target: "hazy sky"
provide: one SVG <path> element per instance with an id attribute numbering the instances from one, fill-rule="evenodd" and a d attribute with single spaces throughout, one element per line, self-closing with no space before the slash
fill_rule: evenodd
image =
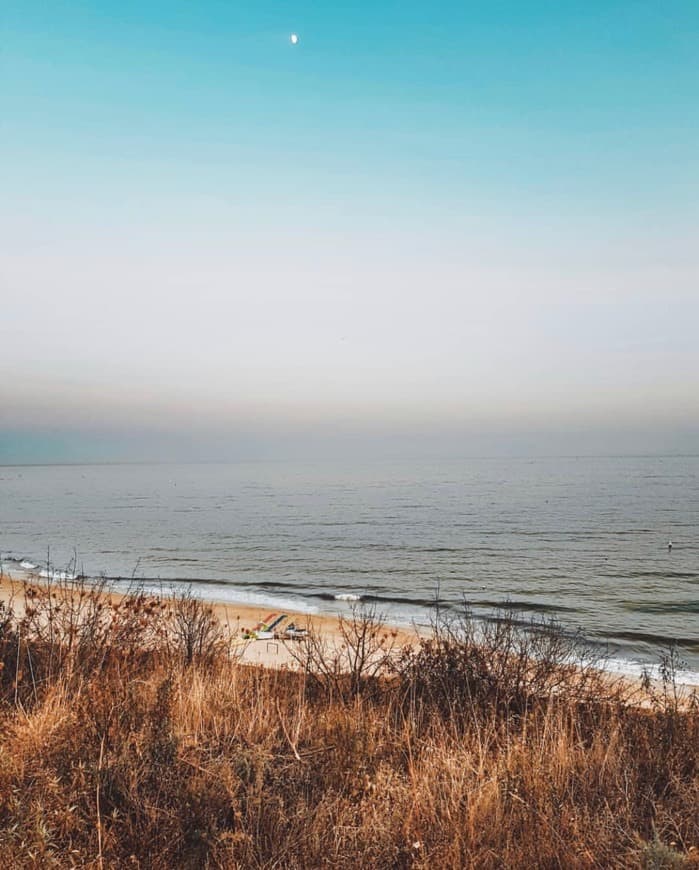
<path id="1" fill-rule="evenodd" d="M 613 0 L 441 2 L 283 2 L 4 0 L 0 17 L 0 462 L 170 457 L 219 458 L 349 449 L 464 452 L 699 450 L 699 3 Z"/>

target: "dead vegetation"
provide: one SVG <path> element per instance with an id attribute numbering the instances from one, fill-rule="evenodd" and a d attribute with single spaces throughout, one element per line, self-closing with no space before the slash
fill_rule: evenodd
<path id="1" fill-rule="evenodd" d="M 619 692 L 554 625 L 520 625 L 507 614 L 483 627 L 465 616 L 416 646 L 401 650 L 375 613 L 357 614 L 342 624 L 344 645 L 330 649 L 315 635 L 298 645 L 299 672 L 266 670 L 239 664 L 208 607 L 192 597 L 171 600 L 139 594 L 119 600 L 79 580 L 46 586 L 24 585 L 15 607 L 0 605 L 0 866 L 13 867 L 273 868 L 373 867 L 699 867 L 699 710 L 668 683 L 645 709 L 624 702 Z"/>

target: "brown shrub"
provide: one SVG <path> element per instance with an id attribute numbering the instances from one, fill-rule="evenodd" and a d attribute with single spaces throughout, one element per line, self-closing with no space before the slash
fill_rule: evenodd
<path id="1" fill-rule="evenodd" d="M 521 638 L 521 628 L 501 623 L 491 635 L 455 627 L 391 661 L 390 675 L 363 666 L 352 673 L 268 671 L 236 663 L 208 621 L 207 609 L 185 603 L 183 610 L 138 596 L 117 606 L 76 585 L 73 615 L 48 620 L 45 590 L 27 597 L 38 606 L 30 617 L 0 610 L 3 702 L 0 708 L 0 863 L 9 867 L 398 867 L 693 867 L 699 838 L 699 716 L 695 705 L 665 703 L 663 692 L 649 708 L 629 705 L 603 681 L 574 670 L 565 638 Z M 374 642 L 384 635 L 356 622 L 349 636 Z M 175 641 L 169 632 L 181 619 L 190 627 Z"/>

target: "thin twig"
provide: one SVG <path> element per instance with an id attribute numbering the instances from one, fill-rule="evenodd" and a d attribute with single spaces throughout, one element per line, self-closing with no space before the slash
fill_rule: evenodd
<path id="1" fill-rule="evenodd" d="M 291 748 L 295 758 L 301 763 L 302 759 L 298 752 L 295 744 L 292 740 L 288 732 L 284 723 L 280 707 L 279 701 L 277 698 L 276 704 L 277 710 L 279 717 L 281 726 L 285 736 Z"/>
<path id="2" fill-rule="evenodd" d="M 100 868 L 103 868 L 102 843 L 102 828 L 100 804 L 100 796 L 101 774 L 104 750 L 104 735 L 101 740 L 100 749 L 100 753 L 98 765 L 98 772 L 96 788 L 97 831 L 98 837 L 98 863 Z"/>

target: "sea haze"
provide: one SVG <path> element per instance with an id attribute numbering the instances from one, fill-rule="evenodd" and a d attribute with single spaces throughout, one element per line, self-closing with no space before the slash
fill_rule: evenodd
<path id="1" fill-rule="evenodd" d="M 310 611 L 338 611 L 357 598 L 374 603 L 393 621 L 429 623 L 437 593 L 446 609 L 457 609 L 467 602 L 484 618 L 509 603 L 527 616 L 548 614 L 610 652 L 624 669 L 658 661 L 659 654 L 674 640 L 689 671 L 699 672 L 699 456 L 525 459 L 474 459 L 434 463 L 297 464 L 18 466 L 0 468 L 0 547 L 4 571 L 20 571 L 20 564 L 46 567 L 47 555 L 55 568 L 75 568 L 91 576 L 105 575 L 125 586 L 134 577 L 148 584 L 190 583 L 204 597 Z"/>

